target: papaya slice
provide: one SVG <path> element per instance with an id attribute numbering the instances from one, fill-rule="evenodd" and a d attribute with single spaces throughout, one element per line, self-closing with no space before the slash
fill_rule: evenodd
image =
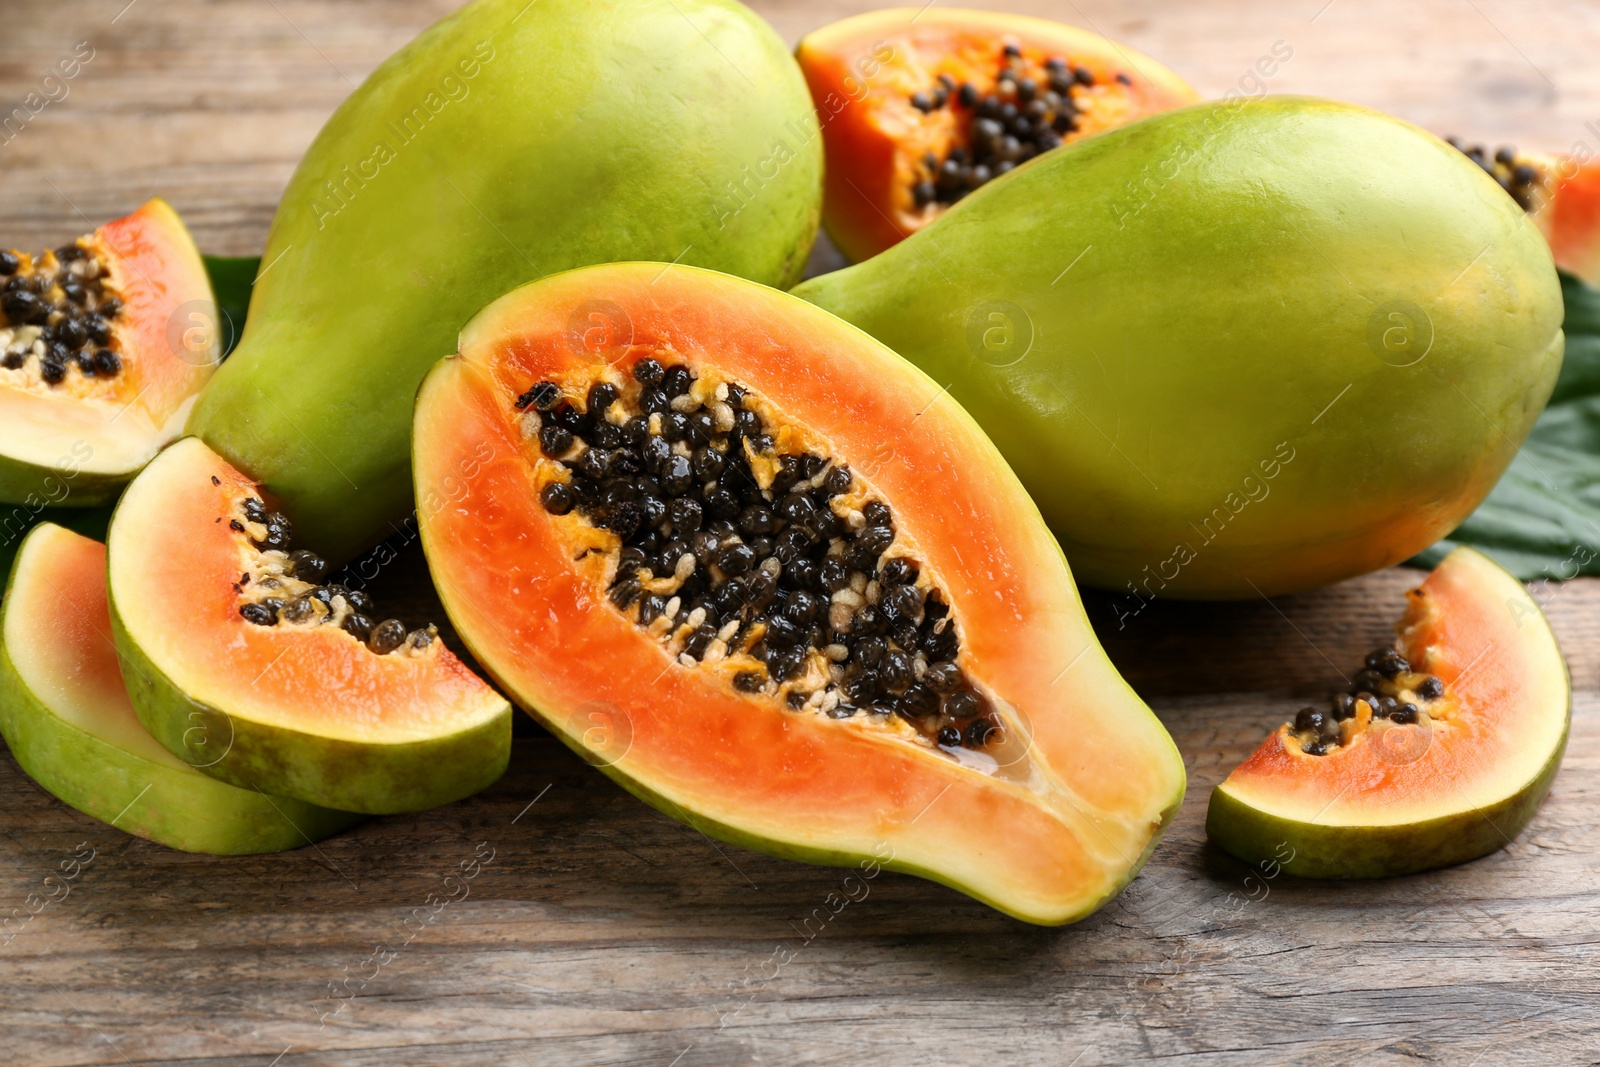
<path id="1" fill-rule="evenodd" d="M 72 807 L 127 832 L 184 851 L 218 854 L 247 854 L 291 849 L 322 839 L 359 821 L 362 817 L 224 784 L 186 765 L 161 746 L 139 723 L 125 690 L 111 636 L 104 544 L 47 522 L 28 534 L 18 556 L 0 618 L 0 731 L 19 765 L 42 787 Z"/>
<path id="2" fill-rule="evenodd" d="M 796 53 L 818 109 L 825 149 L 824 225 L 840 250 L 854 262 L 872 257 L 927 224 L 969 192 L 1050 148 L 1200 99 L 1187 83 L 1161 64 L 1096 34 L 1048 20 L 969 9 L 927 7 L 887 9 L 847 18 L 814 31 L 800 42 Z"/>
<path id="3" fill-rule="evenodd" d="M 1310 877 L 1373 877 L 1408 873 L 1464 862 L 1506 846 L 1525 826 L 1557 775 L 1569 730 L 1571 693 L 1568 671 L 1547 620 L 1519 582 L 1484 555 L 1465 547 L 1456 549 L 1408 596 L 1396 646 L 1375 650 L 1327 710 L 1308 707 L 1274 733 L 1212 792 L 1206 831 L 1223 849 L 1248 862 L 1278 861 L 1289 873 Z"/>
<path id="4" fill-rule="evenodd" d="M 463 331 L 459 353 L 431 370 L 417 399 L 414 464 L 423 545 L 447 613 L 477 658 L 519 704 L 634 794 L 710 835 L 775 854 L 840 865 L 865 859 L 943 882 L 1028 922 L 1055 924 L 1081 919 L 1115 894 L 1143 863 L 1184 793 L 1184 767 L 1166 731 L 1110 665 L 1088 625 L 1064 558 L 1026 493 L 982 432 L 936 383 L 854 328 L 784 293 L 702 269 L 621 263 L 569 272 L 517 289 L 479 313 Z"/>
<path id="5" fill-rule="evenodd" d="M 1481 145 L 1469 145 L 1454 137 L 1446 140 L 1494 177 L 1527 213 L 1547 239 L 1557 265 L 1593 286 L 1600 286 L 1600 160 L 1583 160 L 1568 156 L 1518 152 L 1513 146 L 1501 146 L 1491 151 Z"/>
<path id="6" fill-rule="evenodd" d="M 428 808 L 469 795 L 496 781 L 508 764 L 511 707 L 437 640 L 434 627 L 410 629 L 397 619 L 381 620 L 368 593 L 326 581 L 328 564 L 309 550 L 293 548 L 291 524 L 262 497 L 257 486 L 192 437 L 168 448 L 130 484 L 114 512 L 108 536 L 109 597 L 115 638 L 132 702 L 143 725 L 179 759 L 222 781 L 342 810 L 379 814 Z"/>
<path id="7" fill-rule="evenodd" d="M 33 255 L 19 251 L 0 251 L 0 503 L 85 507 L 108 503 L 124 483 L 177 436 L 199 391 L 209 380 L 221 356 L 214 298 L 202 259 L 178 215 L 157 198 L 130 215 L 56 249 Z"/>

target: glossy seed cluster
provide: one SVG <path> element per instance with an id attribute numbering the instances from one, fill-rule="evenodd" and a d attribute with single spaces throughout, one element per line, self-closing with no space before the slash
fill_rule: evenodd
<path id="1" fill-rule="evenodd" d="M 582 396 L 569 396 L 553 381 L 538 382 L 517 399 L 524 431 L 553 463 L 539 498 L 552 515 L 574 514 L 618 537 L 616 571 L 608 592 L 612 604 L 661 641 L 685 665 L 711 665 L 739 692 L 770 695 L 790 708 L 839 718 L 899 716 L 925 741 L 949 748 L 983 748 L 998 730 L 990 706 L 955 662 L 961 643 L 946 601 L 902 550 L 890 506 L 869 496 L 848 467 L 814 451 L 779 447 L 793 438 L 762 413 L 772 409 L 736 383 L 697 380 L 688 367 L 645 358 L 634 364 L 630 380 L 594 382 Z"/>
<path id="2" fill-rule="evenodd" d="M 269 511 L 258 497 L 244 498 L 237 514 L 229 518 L 229 527 L 248 540 L 258 554 L 256 565 L 243 573 L 233 587 L 242 600 L 238 613 L 250 623 L 261 626 L 302 626 L 337 625 L 380 656 L 405 648 L 422 650 L 433 642 L 438 631 L 431 625 L 411 631 L 399 620 L 391 618 L 376 622 L 376 607 L 369 594 L 337 584 L 321 584 L 329 571 L 328 563 L 310 551 L 291 549 L 292 525 L 283 514 Z"/>
<path id="3" fill-rule="evenodd" d="M 913 94 L 910 103 L 924 114 L 951 106 L 961 120 L 971 124 L 967 145 L 954 146 L 943 159 L 930 152 L 923 158 L 924 174 L 913 187 L 914 201 L 919 207 L 930 203 L 953 204 L 970 192 L 1034 156 L 1059 146 L 1078 126 L 1079 103 L 1075 96 L 1096 83 L 1093 73 L 1058 56 L 1048 57 L 1041 68 L 1029 68 L 1016 45 L 1006 45 L 1001 52 L 995 90 L 983 94 L 970 82 L 957 83 L 948 74 L 941 74 L 934 88 Z"/>
<path id="4" fill-rule="evenodd" d="M 1446 142 L 1463 153 L 1496 180 L 1525 212 L 1537 208 L 1536 195 L 1543 176 L 1538 168 L 1529 163 L 1517 161 L 1515 148 L 1504 145 L 1491 154 L 1481 145 L 1468 145 L 1452 136 Z"/>
<path id="5" fill-rule="evenodd" d="M 37 371 L 38 379 L 50 387 L 60 385 L 72 374 L 95 379 L 112 379 L 122 372 L 122 359 L 115 350 L 111 327 L 122 311 L 122 302 L 104 289 L 104 265 L 75 243 L 35 257 L 5 250 L 0 255 L 0 334 L 0 367 L 12 371 Z"/>
<path id="6" fill-rule="evenodd" d="M 1364 703 L 1370 712 L 1370 721 L 1387 721 L 1397 724 L 1416 724 L 1423 713 L 1417 702 L 1428 705 L 1444 696 L 1444 686 L 1437 676 L 1413 671 L 1405 656 L 1391 646 L 1369 652 L 1362 669 L 1353 677 L 1349 690 L 1333 696 L 1329 710 L 1306 706 L 1296 715 L 1292 731 L 1304 752 L 1318 757 L 1339 748 L 1347 732 L 1342 724 L 1349 720 L 1362 720 L 1360 704 Z"/>

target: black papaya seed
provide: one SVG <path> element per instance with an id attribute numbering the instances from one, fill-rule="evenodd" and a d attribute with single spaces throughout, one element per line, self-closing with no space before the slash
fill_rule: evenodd
<path id="1" fill-rule="evenodd" d="M 303 581 L 314 584 L 321 581 L 328 571 L 327 562 L 309 550 L 300 549 L 289 553 L 293 576 Z"/>
<path id="2" fill-rule="evenodd" d="M 407 636 L 406 626 L 398 620 L 390 618 L 373 627 L 368 638 L 368 648 L 379 655 L 390 653 L 401 647 Z"/>
<path id="3" fill-rule="evenodd" d="M 277 625 L 278 619 L 277 613 L 259 603 L 247 603 L 240 607 L 239 614 L 248 621 L 256 625 L 267 626 Z"/>

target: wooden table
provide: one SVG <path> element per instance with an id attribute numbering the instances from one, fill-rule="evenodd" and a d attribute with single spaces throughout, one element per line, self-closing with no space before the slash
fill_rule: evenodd
<path id="1" fill-rule="evenodd" d="M 1459 869 L 1369 884 L 1334 885 L 1262 878 L 1205 844 L 1202 826 L 1208 790 L 1303 698 L 1314 699 L 1386 631 L 1415 572 L 1393 571 L 1276 603 L 1155 605 L 1120 631 L 1104 597 L 1089 593 L 1090 611 L 1116 662 L 1171 728 L 1190 768 L 1190 798 L 1141 879 L 1096 917 L 1066 930 L 1031 929 L 928 882 L 888 874 L 808 940 L 804 924 L 844 876 L 715 843 L 638 803 L 527 724 L 505 780 L 475 799 L 420 815 L 384 818 L 298 853 L 233 861 L 184 855 L 118 833 L 56 803 L 0 757 L 0 907 L 20 901 L 84 841 L 96 855 L 73 889 L 0 949 L 0 1061 L 19 1064 L 440 1065 L 855 1063 L 876 1059 L 919 1064 L 1321 1063 L 1600 1063 L 1600 829 L 1600 583 L 1587 580 L 1552 591 L 1550 608 L 1578 689 L 1571 749 L 1550 799 L 1512 848 Z M 293 162 L 331 109 L 381 58 L 451 7 L 451 0 L 97 0 L 51 5 L 10 0 L 0 14 L 0 105 L 9 108 L 80 40 L 95 50 L 68 93 L 0 149 L 0 207 L 7 243 L 43 247 L 159 192 L 172 198 L 209 252 L 256 252 Z M 1212 94 L 1236 86 L 1254 60 L 1281 39 L 1295 50 L 1270 88 L 1359 99 L 1443 131 L 1549 149 L 1600 140 L 1600 7 L 1583 3 L 1174 0 L 1023 0 L 1015 5 L 1095 27 L 1166 60 Z M 408 940 L 399 923 L 480 847 L 494 850 L 466 899 L 446 906 Z M 759 5 L 788 38 L 865 5 L 853 0 L 767 0 Z M 409 553 L 384 571 L 378 593 L 421 614 L 431 598 L 420 559 Z M 768 963 L 779 944 L 795 953 L 785 967 Z"/>

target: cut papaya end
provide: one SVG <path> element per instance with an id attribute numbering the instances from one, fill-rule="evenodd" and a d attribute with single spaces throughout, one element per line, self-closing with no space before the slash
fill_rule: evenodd
<path id="1" fill-rule="evenodd" d="M 927 224 L 970 191 L 1053 147 L 1200 99 L 1194 89 L 1167 67 L 1097 34 L 1049 20 L 977 10 L 941 8 L 895 8 L 850 17 L 814 31 L 800 42 L 796 54 L 818 109 L 825 144 L 824 224 L 837 246 L 854 262 L 872 257 Z"/>
<path id="2" fill-rule="evenodd" d="M 1510 145 L 1493 148 L 1468 144 L 1452 136 L 1446 141 L 1473 160 L 1500 184 L 1532 219 L 1550 245 L 1556 264 L 1592 286 L 1600 286 L 1600 160 L 1580 159 L 1570 156 L 1520 152 Z"/>
<path id="3" fill-rule="evenodd" d="M 433 627 L 409 630 L 397 620 L 383 620 L 362 591 L 323 583 L 328 565 L 307 550 L 291 550 L 289 525 L 260 495 L 258 487 L 193 437 L 169 447 L 131 483 L 114 511 L 108 538 L 112 625 L 130 696 L 141 722 L 175 757 L 219 780 L 342 810 L 377 814 L 420 810 L 472 795 L 501 777 L 509 758 L 510 706 L 437 640 Z"/>
<path id="4" fill-rule="evenodd" d="M 21 768 L 48 792 L 74 808 L 126 832 L 183 851 L 228 855 L 281 851 L 313 843 L 361 821 L 361 816 L 228 785 L 192 769 L 167 751 L 140 724 L 125 690 L 111 636 L 104 544 L 48 522 L 35 528 L 25 539 L 12 572 L 0 618 L 0 731 Z"/>
<path id="5" fill-rule="evenodd" d="M 1329 709 L 1307 708 L 1273 734 L 1212 793 L 1206 831 L 1223 849 L 1250 863 L 1276 862 L 1291 873 L 1308 877 L 1376 877 L 1421 871 L 1467 861 L 1504 847 L 1522 830 L 1547 792 L 1559 768 L 1570 724 L 1571 686 L 1566 666 L 1546 618 L 1519 582 L 1484 555 L 1465 547 L 1454 550 L 1409 597 L 1396 647 L 1376 650 Z"/>
<path id="6" fill-rule="evenodd" d="M 123 484 L 179 433 L 195 399 L 221 359 L 215 302 L 201 256 L 176 212 L 157 198 L 133 213 L 59 248 L 39 254 L 0 251 L 0 427 L 0 503 L 85 507 L 109 503 Z"/>
<path id="7" fill-rule="evenodd" d="M 436 365 L 419 392 L 413 457 L 422 541 L 445 609 L 476 658 L 520 705 L 635 795 L 714 836 L 775 854 L 828 863 L 878 862 L 950 885 L 1025 921 L 1054 924 L 1080 919 L 1105 902 L 1137 871 L 1183 796 L 1184 768 L 1171 739 L 1104 657 L 1084 616 L 1066 562 L 1031 501 L 986 437 L 936 383 L 851 326 L 781 292 L 701 269 L 618 263 L 565 273 L 519 289 L 486 308 L 464 328 L 459 354 Z"/>

